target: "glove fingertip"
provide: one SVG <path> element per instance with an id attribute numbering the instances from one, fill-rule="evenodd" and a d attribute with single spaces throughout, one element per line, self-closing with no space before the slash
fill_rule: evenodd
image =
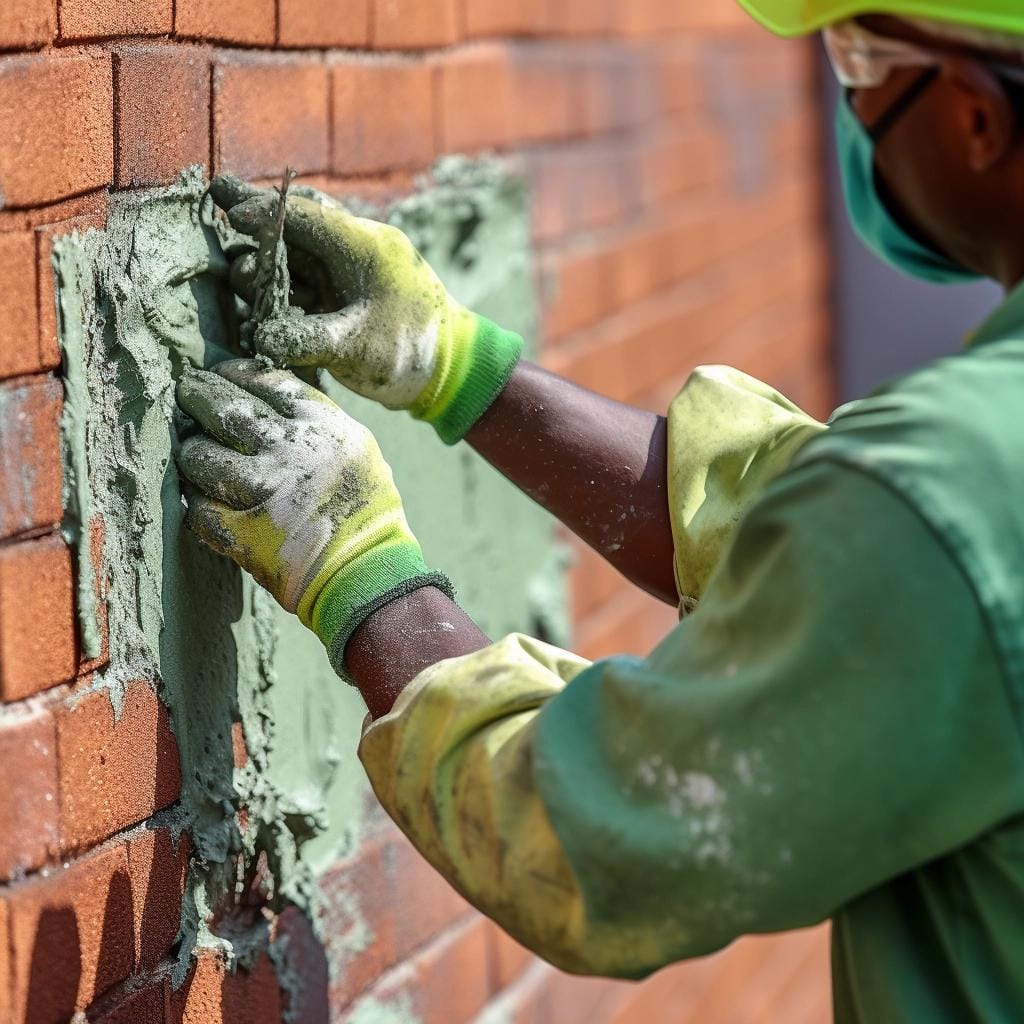
<path id="1" fill-rule="evenodd" d="M 215 176 L 210 183 L 210 192 L 215 202 L 221 209 L 228 210 L 253 197 L 263 195 L 266 191 L 245 181 L 236 175 L 229 173 L 223 173 Z"/>

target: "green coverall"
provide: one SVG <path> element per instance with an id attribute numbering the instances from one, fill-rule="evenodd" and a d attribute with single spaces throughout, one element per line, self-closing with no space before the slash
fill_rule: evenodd
<path id="1" fill-rule="evenodd" d="M 403 692 L 391 714 L 365 726 L 360 753 L 380 800 L 423 853 L 463 894 L 525 943 L 568 970 L 638 978 L 680 959 L 711 953 L 745 933 L 774 932 L 833 919 L 835 1008 L 839 1022 L 1018 1020 L 1024 1012 L 1024 460 L 1024 287 L 979 330 L 966 352 L 896 381 L 818 425 L 771 390 L 735 371 L 715 368 L 695 372 L 671 408 L 669 476 L 682 621 L 650 657 L 587 662 L 523 636 L 511 636 L 478 653 L 429 667 Z"/>

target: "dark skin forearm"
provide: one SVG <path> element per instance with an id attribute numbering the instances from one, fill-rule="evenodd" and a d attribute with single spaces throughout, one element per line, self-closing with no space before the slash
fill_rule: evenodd
<path id="1" fill-rule="evenodd" d="M 550 512 L 637 586 L 673 606 L 678 602 L 673 570 L 674 548 L 667 493 L 667 422 L 662 417 L 606 399 L 528 363 L 520 363 L 502 394 L 466 436 L 466 441 L 508 479 Z"/>
<path id="2" fill-rule="evenodd" d="M 369 616 L 353 634 L 347 645 L 345 655 L 346 670 L 359 689 L 374 719 L 389 712 L 398 696 L 422 670 L 440 661 L 477 651 L 489 645 L 489 639 L 476 625 L 447 595 L 433 587 L 426 587 L 390 603 Z"/>
<path id="3" fill-rule="evenodd" d="M 466 440 L 497 469 L 585 540 L 637 585 L 674 605 L 677 599 L 673 571 L 673 544 L 666 492 L 667 460 L 665 419 L 605 399 L 531 365 L 521 364 L 503 393 L 470 432 Z M 490 644 L 488 638 L 452 600 L 436 588 L 423 588 L 376 611 L 355 631 L 346 648 L 346 670 L 360 690 L 374 719 L 390 711 L 399 694 L 420 672 L 439 661 L 475 652 Z"/>

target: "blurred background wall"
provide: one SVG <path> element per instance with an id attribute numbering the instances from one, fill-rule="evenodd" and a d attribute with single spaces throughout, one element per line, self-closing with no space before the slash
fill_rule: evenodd
<path id="1" fill-rule="evenodd" d="M 497 154 L 529 182 L 539 361 L 551 369 L 617 398 L 662 412 L 695 365 L 723 361 L 760 376 L 819 417 L 904 365 L 907 339 L 914 339 L 913 357 L 952 347 L 949 324 L 970 324 L 992 293 L 951 295 L 947 307 L 889 275 L 850 239 L 837 203 L 829 146 L 830 102 L 816 44 L 773 40 L 729 0 L 266 0 L 8 0 L 0 11 L 0 484 L 0 820 L 0 1020 L 29 1024 L 75 1022 L 439 1022 L 815 1022 L 829 1019 L 827 930 L 741 942 L 715 957 L 667 970 L 641 987 L 568 978 L 531 957 L 464 905 L 369 803 L 359 842 L 321 876 L 320 942 L 301 913 L 289 912 L 271 922 L 289 955 L 259 956 L 254 970 L 229 974 L 215 953 L 204 954 L 180 990 L 168 982 L 189 848 L 172 844 L 165 822 L 181 789 L 172 718 L 150 681 L 140 681 L 119 719 L 90 687 L 103 662 L 84 662 L 77 638 L 72 554 L 63 540 L 59 419 L 63 392 L 49 253 L 55 236 L 104 224 L 110 199 L 170 183 L 186 164 L 273 181 L 289 163 L 309 182 L 344 198 L 399 199 L 438 156 Z M 569 539 L 573 646 L 587 657 L 649 650 L 675 622 L 674 612 L 634 591 L 592 554 Z"/>

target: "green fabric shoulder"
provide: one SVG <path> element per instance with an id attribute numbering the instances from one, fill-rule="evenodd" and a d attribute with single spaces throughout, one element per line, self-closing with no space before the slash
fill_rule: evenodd
<path id="1" fill-rule="evenodd" d="M 856 468 L 888 486 L 912 506 L 935 533 L 970 582 L 987 621 L 1011 688 L 1018 725 L 1024 726 L 1024 496 L 1024 339 L 1009 338 L 989 342 L 890 383 L 868 398 L 838 409 L 829 423 L 830 429 L 810 440 L 795 456 L 793 469 L 827 460 Z"/>

